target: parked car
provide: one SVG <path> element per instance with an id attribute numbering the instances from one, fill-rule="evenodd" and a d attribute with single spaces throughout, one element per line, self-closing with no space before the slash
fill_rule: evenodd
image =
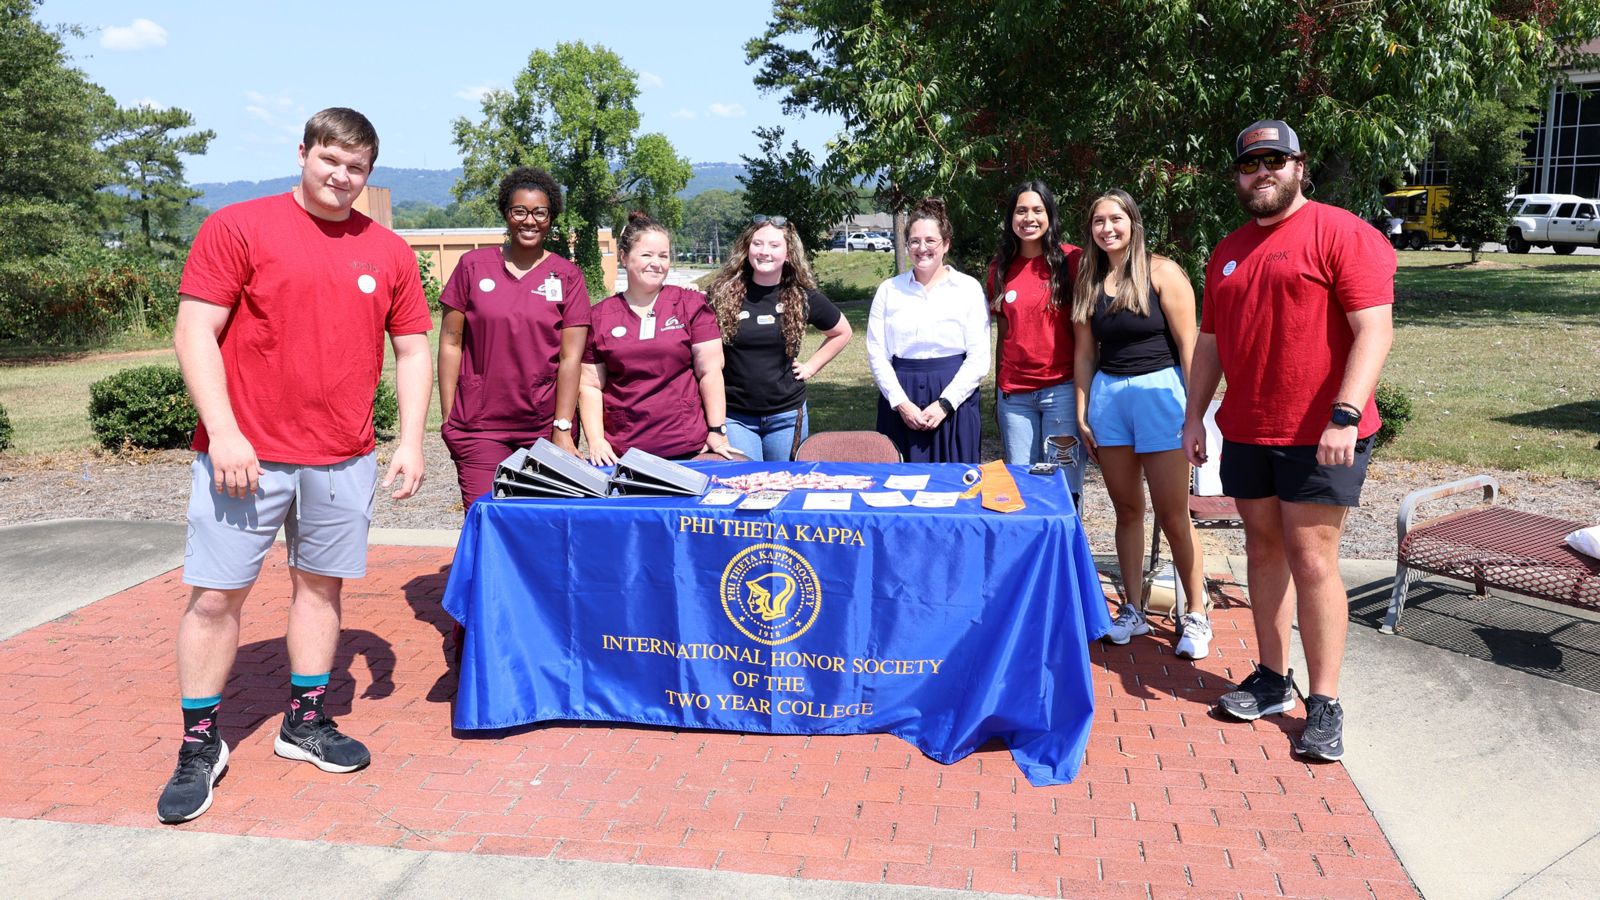
<path id="1" fill-rule="evenodd" d="M 846 249 L 846 235 L 842 232 L 833 236 L 828 245 L 828 249 L 834 249 L 841 250 Z"/>
<path id="2" fill-rule="evenodd" d="M 1568 194 L 1526 194 L 1515 196 L 1507 207 L 1512 217 L 1507 229 L 1505 245 L 1512 253 L 1527 253 L 1531 247 L 1551 247 L 1557 254 L 1570 254 L 1579 246 L 1600 246 L 1600 218 L 1595 201 Z"/>
<path id="3" fill-rule="evenodd" d="M 1421 249 L 1430 243 L 1455 243 L 1454 238 L 1443 230 L 1439 222 L 1440 213 L 1449 206 L 1450 190 L 1447 186 L 1408 186 L 1400 190 L 1386 194 L 1384 202 L 1386 214 L 1380 221 L 1374 223 L 1388 237 L 1396 249 Z"/>
<path id="4" fill-rule="evenodd" d="M 872 232 L 859 231 L 849 233 L 845 242 L 845 250 L 850 251 L 858 250 L 881 251 L 892 251 L 893 243 L 888 237 Z"/>

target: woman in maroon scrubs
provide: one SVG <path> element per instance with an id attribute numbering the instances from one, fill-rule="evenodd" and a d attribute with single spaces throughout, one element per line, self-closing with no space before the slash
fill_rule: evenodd
<path id="1" fill-rule="evenodd" d="M 592 307 L 587 347 L 583 356 L 579 410 L 591 462 L 610 466 L 632 446 L 669 459 L 687 459 L 704 450 L 732 458 L 727 437 L 720 329 L 703 293 L 664 284 L 672 263 L 669 231 L 642 212 L 634 212 L 618 239 L 619 256 L 628 276 L 627 289 Z"/>
<path id="2" fill-rule="evenodd" d="M 496 465 L 519 448 L 546 436 L 575 453 L 571 421 L 576 406 L 580 361 L 588 329 L 590 302 L 581 270 L 544 246 L 547 233 L 561 210 L 561 189 L 544 170 L 517 167 L 500 182 L 498 205 L 509 234 L 504 246 L 479 248 L 463 255 L 439 298 L 444 308 L 438 355 L 438 378 L 444 423 L 440 433 L 456 464 L 463 508 L 490 490 Z"/>

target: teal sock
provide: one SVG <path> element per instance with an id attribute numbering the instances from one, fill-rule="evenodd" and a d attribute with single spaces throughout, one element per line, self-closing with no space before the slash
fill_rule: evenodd
<path id="1" fill-rule="evenodd" d="M 217 728 L 218 711 L 221 699 L 220 695 L 201 698 L 180 698 L 184 723 L 184 745 L 199 744 L 213 744 L 220 740 Z"/>
<path id="2" fill-rule="evenodd" d="M 311 721 L 323 716 L 323 702 L 332 673 L 323 673 L 319 675 L 303 675 L 291 673 L 291 693 L 287 717 L 291 725 Z"/>

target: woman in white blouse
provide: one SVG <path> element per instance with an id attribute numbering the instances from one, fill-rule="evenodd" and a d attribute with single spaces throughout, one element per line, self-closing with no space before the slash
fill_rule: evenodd
<path id="1" fill-rule="evenodd" d="M 913 268 L 879 285 L 870 311 L 866 341 L 870 369 L 880 392 L 876 429 L 894 441 L 906 462 L 978 462 L 980 454 L 981 426 L 980 398 L 976 390 L 990 363 L 990 324 L 982 288 L 977 280 L 946 265 L 945 258 L 953 236 L 944 201 L 932 197 L 918 202 L 911 212 L 905 236 Z"/>

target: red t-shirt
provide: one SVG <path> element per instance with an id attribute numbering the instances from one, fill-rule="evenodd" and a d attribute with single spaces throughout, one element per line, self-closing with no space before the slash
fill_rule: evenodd
<path id="1" fill-rule="evenodd" d="M 722 340 L 716 318 L 703 293 L 668 285 L 660 290 L 651 319 L 642 320 L 618 293 L 593 306 L 584 362 L 601 364 L 605 369 L 604 410 L 605 436 L 618 456 L 634 445 L 657 456 L 672 457 L 696 452 L 704 445 L 708 429 L 693 368 L 692 344 Z"/>
<path id="2" fill-rule="evenodd" d="M 1215 334 L 1227 390 L 1215 420 L 1224 436 L 1231 441 L 1267 445 L 1315 445 L 1328 423 L 1354 338 L 1346 313 L 1393 302 L 1397 256 L 1386 238 L 1369 224 L 1343 209 L 1310 201 L 1290 217 L 1268 228 L 1249 222 L 1220 241 L 1208 261 L 1200 331 Z M 1365 399 L 1359 437 L 1375 434 L 1381 423 L 1372 396 Z"/>
<path id="3" fill-rule="evenodd" d="M 554 415 L 554 401 L 562 328 L 589 325 L 590 301 L 582 272 L 573 263 L 552 253 L 520 279 L 507 270 L 501 247 L 483 247 L 464 254 L 440 296 L 441 303 L 466 315 L 460 370 L 447 428 L 528 444 L 542 436 L 548 437 Z"/>
<path id="4" fill-rule="evenodd" d="M 232 310 L 219 341 L 230 402 L 240 429 L 262 461 L 324 466 L 367 453 L 375 447 L 371 405 L 383 362 L 383 336 L 426 333 L 432 326 L 413 251 L 395 233 L 355 211 L 343 222 L 323 221 L 302 210 L 291 192 L 227 206 L 205 220 L 190 250 L 178 292 Z M 198 453 L 207 451 L 210 439 L 201 423 L 191 445 Z"/>
<path id="5" fill-rule="evenodd" d="M 1007 393 L 1029 392 L 1070 382 L 1074 373 L 1074 340 L 1071 318 L 1070 295 L 1082 252 L 1077 246 L 1062 243 L 1067 259 L 1068 283 L 1063 286 L 1069 299 L 1067 305 L 1058 311 L 1050 308 L 1049 267 L 1043 255 L 1029 259 L 1019 255 L 1010 261 L 1003 284 L 999 286 L 1001 300 L 998 314 L 1006 324 L 1005 335 L 1000 345 L 997 381 L 999 389 Z M 984 287 L 992 292 L 994 269 L 992 263 Z"/>

